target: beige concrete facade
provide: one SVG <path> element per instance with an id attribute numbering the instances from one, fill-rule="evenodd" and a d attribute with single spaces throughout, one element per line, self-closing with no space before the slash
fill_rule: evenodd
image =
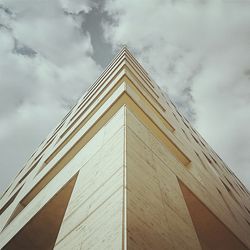
<path id="1" fill-rule="evenodd" d="M 177 110 L 171 101 L 161 91 L 127 49 L 123 48 L 97 80 L 35 152 L 3 195 L 0 202 L 0 249 L 55 249 L 59 250 L 78 249 L 102 250 L 118 249 L 224 249 L 250 249 L 250 194 L 245 187 L 192 126 Z"/>

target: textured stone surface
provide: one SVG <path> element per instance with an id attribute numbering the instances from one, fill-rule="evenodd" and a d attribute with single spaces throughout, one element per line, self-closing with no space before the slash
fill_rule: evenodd
<path id="1" fill-rule="evenodd" d="M 250 249 L 250 195 L 244 186 L 190 124 L 176 109 L 169 99 L 163 95 L 161 90 L 151 79 L 126 48 L 123 48 L 114 60 L 60 123 L 42 143 L 0 199 L 0 249 L 22 249 L 22 245 L 27 249 L 35 248 L 32 243 L 39 234 L 33 236 L 32 232 L 39 231 L 47 237 L 47 226 L 51 223 L 50 237 L 53 241 L 48 249 L 146 249 Z M 70 198 L 63 195 L 63 191 L 73 176 L 77 176 Z M 51 220 L 52 208 L 56 214 L 63 208 L 62 219 Z M 56 197 L 60 197 L 62 206 L 52 205 Z M 36 249 L 44 250 L 45 245 L 37 242 Z M 38 217 L 42 227 L 36 227 L 34 222 Z"/>

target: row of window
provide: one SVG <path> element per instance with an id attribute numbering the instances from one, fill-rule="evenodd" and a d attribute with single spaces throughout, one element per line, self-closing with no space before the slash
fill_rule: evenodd
<path id="1" fill-rule="evenodd" d="M 211 167 L 212 171 L 214 172 L 221 182 L 233 200 L 241 207 L 242 207 L 242 205 L 235 196 L 234 192 L 240 197 L 242 196 L 241 195 L 234 186 L 223 173 L 226 169 L 226 172 L 233 176 L 236 181 L 235 184 L 243 193 L 249 195 L 249 193 L 242 183 L 241 183 L 235 175 L 225 164 L 217 154 L 212 150 L 215 154 L 220 160 L 222 164 L 222 166 L 219 164 L 211 154 L 209 154 L 209 158 L 206 153 L 202 152 L 204 156 L 208 162 Z M 171 102 L 176 111 L 181 119 L 183 123 L 187 128 L 194 141 L 200 146 L 206 150 L 208 150 L 206 144 L 208 145 L 204 140 L 192 127 L 187 124 L 188 121 L 181 115 L 173 103 Z M 203 167 L 207 170 L 208 170 L 207 166 L 203 161 L 200 156 L 197 152 L 195 152 Z M 187 140 L 190 141 L 190 139 L 184 129 L 181 129 Z M 221 179 L 222 174 L 225 177 L 229 185 L 229 186 Z M 179 122 L 178 118 L 177 117 L 174 112 L 172 112 L 176 120 Z M 245 210 L 250 214 L 250 212 L 245 206 Z M 219 168 L 223 172 L 217 172 Z M 231 188 L 229 188 L 230 185 Z M 168 103 L 167 104 L 170 106 Z"/>

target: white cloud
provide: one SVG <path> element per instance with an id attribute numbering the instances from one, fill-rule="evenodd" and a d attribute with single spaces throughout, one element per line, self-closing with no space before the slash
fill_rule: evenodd
<path id="1" fill-rule="evenodd" d="M 115 22 L 108 22 L 104 23 L 106 39 L 112 43 L 114 48 L 125 43 L 135 52 L 137 56 L 150 73 L 155 81 L 162 86 L 181 108 L 188 118 L 193 121 L 198 130 L 223 158 L 250 189 L 250 170 L 249 166 L 250 158 L 249 150 L 250 146 L 250 133 L 247 133 L 250 122 L 250 60 L 249 56 L 250 46 L 250 15 L 249 11 L 250 5 L 249 1 L 152 1 L 133 1 L 115 0 L 106 2 L 105 9 Z"/>
<path id="2" fill-rule="evenodd" d="M 0 38 L 1 42 L 0 53 L 0 127 L 1 169 L 2 174 L 0 178 L 1 192 L 29 157 L 32 152 L 50 131 L 62 118 L 69 108 L 94 80 L 100 72 L 100 68 L 91 57 L 93 51 L 89 34 L 83 31 L 81 26 L 71 16 L 64 13 L 66 7 L 61 5 L 61 1 L 45 1 L 11 0 L 2 2 L 0 9 Z M 87 7 L 82 9 L 83 12 L 89 11 L 91 7 Z"/>
<path id="3" fill-rule="evenodd" d="M 92 8 L 96 6 L 96 3 L 92 0 L 60 0 L 61 3 L 63 8 L 67 10 L 72 13 L 76 13 L 75 14 L 82 12 L 80 11 L 85 11 L 83 12 L 88 13 Z"/>
<path id="4" fill-rule="evenodd" d="M 241 179 L 250 187 L 249 151 L 250 133 L 246 133 L 250 123 L 250 61 L 249 57 L 250 45 L 250 18 L 248 1 L 169 1 L 157 0 L 135 1 L 115 0 L 106 2 L 105 9 L 113 20 L 104 24 L 106 39 L 111 42 L 114 48 L 125 43 L 130 47 L 158 84 L 163 87 L 193 122 L 204 137 L 232 168 Z M 103 5 L 97 1 L 81 0 L 32 1 L 28 0 L 2 0 L 0 7 L 0 96 L 0 149 L 2 153 L 1 170 L 5 175 L 0 178 L 0 191 L 7 185 L 36 147 L 65 113 L 70 105 L 100 73 L 100 69 L 91 56 L 93 50 L 89 33 L 83 29 L 85 14 Z"/>

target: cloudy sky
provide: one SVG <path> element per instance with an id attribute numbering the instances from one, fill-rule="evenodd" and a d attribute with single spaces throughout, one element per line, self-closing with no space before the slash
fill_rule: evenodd
<path id="1" fill-rule="evenodd" d="M 0 153 L 1 157 L 0 170 L 0 193 L 4 190 L 34 150 L 63 117 L 74 103 L 94 81 L 120 48 L 122 44 L 126 44 L 152 77 L 168 94 L 206 140 L 225 161 L 250 190 L 250 18 L 250 0 L 188 0 L 184 1 L 172 0 L 146 0 L 140 1 L 116 0 L 112 1 L 70 0 L 0 0 Z"/>

